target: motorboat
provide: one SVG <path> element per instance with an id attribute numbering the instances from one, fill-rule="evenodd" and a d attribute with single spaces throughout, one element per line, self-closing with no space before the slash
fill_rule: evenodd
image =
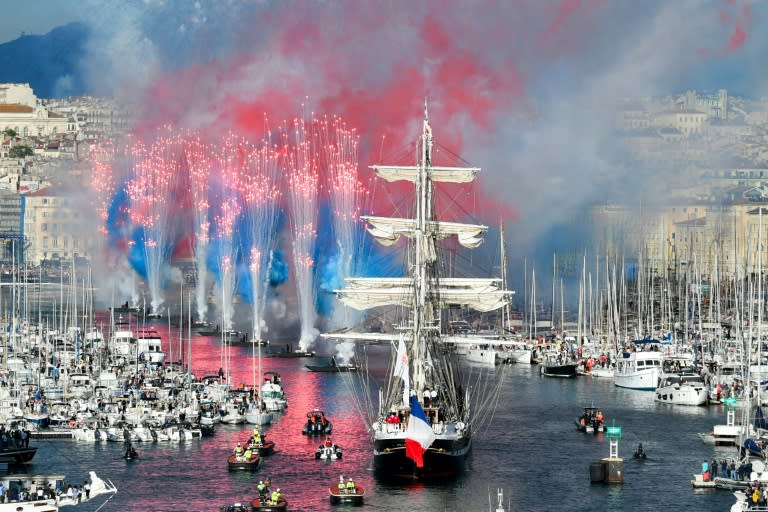
<path id="1" fill-rule="evenodd" d="M 287 399 L 281 385 L 281 378 L 279 373 L 269 371 L 264 373 L 264 381 L 259 392 L 260 397 L 268 411 L 277 412 L 283 411 L 288 406 Z"/>
<path id="2" fill-rule="evenodd" d="M 323 411 L 317 408 L 315 408 L 307 413 L 307 420 L 302 430 L 302 434 L 310 436 L 313 435 L 327 435 L 332 433 L 332 424 L 326 417 Z"/>
<path id="3" fill-rule="evenodd" d="M 632 352 L 623 352 L 617 361 L 617 366 L 614 378 L 614 384 L 618 387 L 639 390 L 647 390 L 651 391 L 656 390 L 662 371 L 662 367 L 663 357 L 661 352 L 651 351 L 636 351 Z"/>
<path id="4" fill-rule="evenodd" d="M 748 433 L 744 425 L 736 424 L 735 417 L 735 410 L 733 406 L 727 406 L 726 419 L 726 424 L 715 425 L 712 431 L 707 433 L 698 433 L 699 437 L 707 444 L 727 446 L 737 446 L 742 438 Z"/>
<path id="5" fill-rule="evenodd" d="M 357 484 L 348 487 L 348 482 L 340 481 L 338 484 L 329 486 L 329 496 L 331 504 L 345 504 L 362 505 L 364 501 L 365 491 L 363 487 Z"/>
<path id="6" fill-rule="evenodd" d="M 357 371 L 357 366 L 351 363 L 338 363 L 335 357 L 331 357 L 329 363 L 324 365 L 304 365 L 307 369 L 313 372 L 326 372 L 333 373 L 348 372 L 352 372 Z"/>
<path id="7" fill-rule="evenodd" d="M 655 391 L 655 401 L 668 404 L 679 405 L 699 406 L 707 404 L 709 392 L 702 379 L 698 374 L 688 373 L 679 374 L 671 373 L 664 373 L 660 376 L 658 386 Z"/>
<path id="8" fill-rule="evenodd" d="M 543 376 L 566 378 L 571 378 L 577 376 L 577 363 L 558 360 L 553 358 L 549 358 L 540 366 L 540 371 Z"/>
<path id="9" fill-rule="evenodd" d="M 261 463 L 261 459 L 258 453 L 252 452 L 250 456 L 233 454 L 229 455 L 227 461 L 229 471 L 255 471 L 259 469 Z"/>
<path id="10" fill-rule="evenodd" d="M 235 503 L 223 506 L 219 508 L 219 512 L 251 512 L 251 507 L 252 506 L 237 502 L 239 503 Z"/>
<path id="11" fill-rule="evenodd" d="M 315 459 L 330 461 L 340 459 L 342 458 L 342 448 L 339 446 L 331 442 L 328 438 L 325 443 L 317 448 L 315 452 Z"/>
<path id="12" fill-rule="evenodd" d="M 255 453 L 257 453 L 261 456 L 268 456 L 274 454 L 275 442 L 271 440 L 263 440 L 260 442 L 255 442 L 252 436 L 246 444 L 246 449 L 251 449 Z"/>
<path id="13" fill-rule="evenodd" d="M 602 411 L 598 407 L 592 406 L 584 407 L 584 412 L 576 420 L 576 428 L 582 432 L 591 433 L 604 432 L 605 420 Z"/>

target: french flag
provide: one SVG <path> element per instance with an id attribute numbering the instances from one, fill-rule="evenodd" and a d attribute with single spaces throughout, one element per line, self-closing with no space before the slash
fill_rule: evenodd
<path id="1" fill-rule="evenodd" d="M 412 395 L 410 398 L 410 405 L 411 411 L 406 432 L 406 456 L 414 461 L 417 468 L 423 467 L 423 455 L 435 439 L 435 434 L 426 415 L 419 402 L 416 396 Z"/>

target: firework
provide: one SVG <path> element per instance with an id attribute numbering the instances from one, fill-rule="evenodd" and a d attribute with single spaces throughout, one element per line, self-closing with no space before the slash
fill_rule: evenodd
<path id="1" fill-rule="evenodd" d="M 318 183 L 319 179 L 314 145 L 308 123 L 303 119 L 294 119 L 292 129 L 283 133 L 286 144 L 286 162 L 291 202 L 291 225 L 293 236 L 293 254 L 298 295 L 298 302 L 301 327 L 301 334 L 299 342 L 301 350 L 309 350 L 318 333 L 315 327 L 316 314 L 315 307 L 315 290 L 313 280 L 314 262 L 312 256 L 316 234 Z"/>

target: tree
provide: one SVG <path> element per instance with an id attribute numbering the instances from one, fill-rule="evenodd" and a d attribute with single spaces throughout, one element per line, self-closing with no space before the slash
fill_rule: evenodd
<path id="1" fill-rule="evenodd" d="M 9 158 L 23 158 L 28 156 L 32 156 L 35 152 L 29 146 L 23 145 L 18 145 L 12 147 L 9 151 Z"/>
<path id="2" fill-rule="evenodd" d="M 14 130 L 10 128 L 7 129 L 3 131 L 3 133 L 6 136 L 10 138 L 12 138 L 16 136 L 17 134 L 18 133 Z"/>

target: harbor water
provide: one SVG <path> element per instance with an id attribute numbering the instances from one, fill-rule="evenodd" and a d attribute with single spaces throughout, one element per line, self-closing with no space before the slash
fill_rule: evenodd
<path id="1" fill-rule="evenodd" d="M 439 484 L 394 484 L 377 481 L 371 470 L 371 440 L 353 404 L 352 374 L 310 372 L 303 367 L 312 359 L 263 357 L 261 369 L 280 373 L 290 406 L 265 428 L 267 438 L 276 441 L 276 454 L 264 458 L 260 470 L 254 473 L 229 473 L 225 459 L 237 442 L 247 439 L 251 425 L 217 425 L 215 436 L 178 444 L 136 444 L 140 457 L 129 463 L 122 458 L 123 443 L 78 443 L 72 440 L 32 440 L 40 448 L 27 472 L 64 474 L 77 485 L 92 471 L 116 484 L 118 492 L 101 511 L 217 511 L 220 506 L 253 499 L 258 481 L 268 477 L 287 499 L 291 511 L 322 511 L 348 508 L 329 504 L 327 487 L 336 483 L 340 475 L 354 477 L 366 490 L 364 509 L 380 511 L 418 510 L 422 512 L 496 510 L 496 489 L 503 489 L 506 511 L 727 511 L 734 500 L 730 492 L 722 490 L 694 490 L 690 483 L 693 473 L 700 472 L 703 461 L 735 456 L 735 449 L 705 445 L 696 434 L 725 421 L 725 412 L 720 404 L 707 407 L 680 407 L 654 403 L 653 393 L 616 388 L 611 381 L 588 378 L 560 379 L 540 376 L 538 366 L 511 365 L 494 369 L 470 368 L 477 376 L 486 371 L 503 374 L 504 381 L 495 409 L 475 435 L 465 474 L 456 480 Z M 590 484 L 589 464 L 609 455 L 609 443 L 602 434 L 585 434 L 576 430 L 574 421 L 590 404 L 602 408 L 609 423 L 622 427 L 623 437 L 619 442 L 619 455 L 625 459 L 623 485 Z M 343 459 L 328 463 L 314 459 L 314 450 L 323 440 L 300 434 L 308 410 L 318 406 L 333 423 L 333 441 L 344 449 Z M 216 371 L 221 365 L 221 340 L 199 336 L 193 339 L 192 367 L 197 375 Z M 251 347 L 234 345 L 230 352 L 232 384 L 252 384 Z M 372 374 L 382 374 L 390 351 L 385 345 L 367 348 Z M 641 441 L 649 457 L 644 461 L 633 460 L 631 453 Z M 96 505 L 85 504 L 83 510 L 95 510 Z M 168 340 L 168 327 L 160 329 Z"/>

